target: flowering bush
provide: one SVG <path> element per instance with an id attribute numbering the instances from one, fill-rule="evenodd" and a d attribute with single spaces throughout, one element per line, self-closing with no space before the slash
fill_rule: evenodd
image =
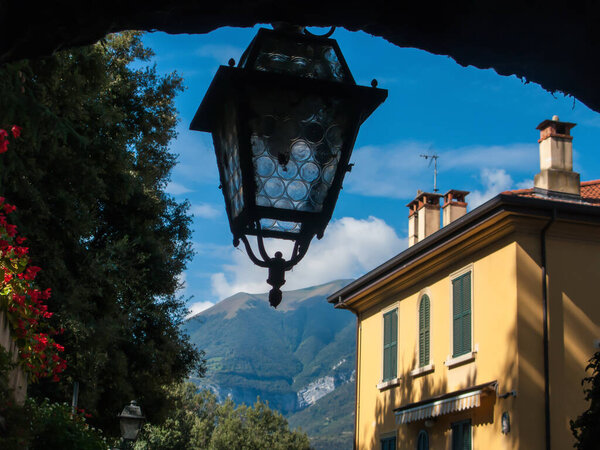
<path id="1" fill-rule="evenodd" d="M 90 416 L 82 410 L 78 410 L 73 414 L 72 409 L 67 403 L 53 403 L 46 399 L 41 402 L 29 401 L 27 405 L 32 412 L 32 430 L 33 438 L 29 444 L 29 450 L 58 450 L 66 449 L 89 450 L 106 450 L 109 446 L 101 431 L 89 425 L 85 418 Z"/>
<path id="2" fill-rule="evenodd" d="M 101 431 L 89 425 L 85 417 L 90 417 L 81 410 L 77 410 L 74 414 L 71 407 L 65 403 L 54 403 L 46 399 L 39 401 L 28 398 L 24 405 L 10 405 L 1 412 L 6 419 L 4 429 L 0 426 L 0 449 L 5 450 L 21 450 L 26 448 L 30 450 L 62 450 L 66 449 L 89 450 L 105 450 L 112 446 L 103 435 Z"/>
<path id="3" fill-rule="evenodd" d="M 54 340 L 53 336 L 62 332 L 50 327 L 44 319 L 50 319 L 52 315 L 44 301 L 50 299 L 51 289 L 39 290 L 34 281 L 41 268 L 29 265 L 28 247 L 22 245 L 27 239 L 18 235 L 16 225 L 9 223 L 7 216 L 15 211 L 16 207 L 6 202 L 4 198 L 0 196 L 0 310 L 5 312 L 19 351 L 19 363 L 28 374 L 30 380 L 34 382 L 43 377 L 52 377 L 55 382 L 59 380 L 58 374 L 65 370 L 66 362 L 59 354 L 65 349 Z M 0 129 L 0 153 L 6 152 L 9 144 L 9 135 L 4 129 Z M 13 126 L 11 130 L 13 138 L 18 138 L 21 133 L 21 127 Z"/>

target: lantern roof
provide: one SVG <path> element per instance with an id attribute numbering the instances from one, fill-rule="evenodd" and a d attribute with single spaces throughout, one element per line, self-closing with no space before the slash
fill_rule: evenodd
<path id="1" fill-rule="evenodd" d="M 126 405 L 123 409 L 121 413 L 117 416 L 120 420 L 121 418 L 125 419 L 137 419 L 144 420 L 145 416 L 142 414 L 141 407 L 137 405 L 136 401 L 132 400 L 129 405 Z"/>
<path id="2" fill-rule="evenodd" d="M 377 88 L 375 83 L 370 87 L 356 85 L 353 77 L 336 40 L 325 37 L 305 34 L 292 27 L 273 29 L 261 28 L 242 56 L 237 67 L 220 66 L 205 95 L 190 125 L 190 130 L 209 132 L 214 131 L 216 118 L 214 114 L 215 108 L 223 103 L 228 95 L 238 92 L 241 86 L 251 83 L 267 85 L 277 85 L 290 89 L 297 88 L 307 93 L 353 98 L 361 109 L 361 125 L 387 97 L 387 90 Z M 299 78 L 304 82 L 298 84 Z"/>
<path id="3" fill-rule="evenodd" d="M 300 29 L 292 27 L 281 27 L 273 30 L 261 28 L 240 59 L 238 67 L 252 69 L 265 72 L 270 72 L 330 81 L 355 84 L 353 77 L 337 43 L 334 39 L 302 33 Z"/>

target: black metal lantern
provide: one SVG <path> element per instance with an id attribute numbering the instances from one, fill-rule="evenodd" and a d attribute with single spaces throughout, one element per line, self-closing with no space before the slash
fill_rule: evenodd
<path id="1" fill-rule="evenodd" d="M 136 440 L 145 418 L 141 411 L 141 409 L 133 399 L 128 406 L 126 405 L 118 416 L 120 423 L 121 434 L 123 439 L 134 441 Z"/>
<path id="2" fill-rule="evenodd" d="M 230 67 L 220 66 L 189 128 L 212 133 L 226 207 L 235 247 L 243 242 L 252 261 L 260 266 L 269 268 L 270 302 L 275 308 L 281 300 L 280 287 L 285 283 L 284 272 L 297 264 L 305 254 L 313 237 L 321 238 L 330 219 L 346 172 L 350 170 L 349 160 L 360 125 L 387 98 L 387 91 L 373 87 L 357 86 L 335 40 L 305 32 L 303 28 L 286 25 L 272 30 L 260 29 L 236 67 L 230 59 Z M 295 242 L 291 258 L 285 261 L 279 251 L 271 258 L 264 249 L 263 238 L 289 239 Z M 247 238 L 248 234 L 256 236 L 261 259 L 255 256 Z"/>

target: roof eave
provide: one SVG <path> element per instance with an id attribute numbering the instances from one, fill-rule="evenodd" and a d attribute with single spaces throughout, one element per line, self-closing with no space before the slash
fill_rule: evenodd
<path id="1" fill-rule="evenodd" d="M 366 286 L 371 284 L 400 266 L 409 264 L 434 248 L 444 245 L 455 235 L 459 234 L 487 220 L 501 211 L 520 212 L 541 217 L 551 217 L 553 210 L 562 213 L 564 217 L 584 219 L 600 222 L 600 207 L 553 200 L 500 194 L 456 220 L 382 264 L 328 297 L 328 301 L 338 307 L 345 307 L 344 302 L 351 296 Z"/>

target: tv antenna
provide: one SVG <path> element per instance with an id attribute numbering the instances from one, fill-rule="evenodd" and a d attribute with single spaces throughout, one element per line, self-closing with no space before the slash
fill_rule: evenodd
<path id="1" fill-rule="evenodd" d="M 421 154 L 420 157 L 422 157 L 426 160 L 429 160 L 429 164 L 428 167 L 432 167 L 431 166 L 432 161 L 434 164 L 434 193 L 438 192 L 437 183 L 437 178 L 438 168 L 437 163 L 439 156 L 437 153 L 434 152 L 430 154 Z"/>

